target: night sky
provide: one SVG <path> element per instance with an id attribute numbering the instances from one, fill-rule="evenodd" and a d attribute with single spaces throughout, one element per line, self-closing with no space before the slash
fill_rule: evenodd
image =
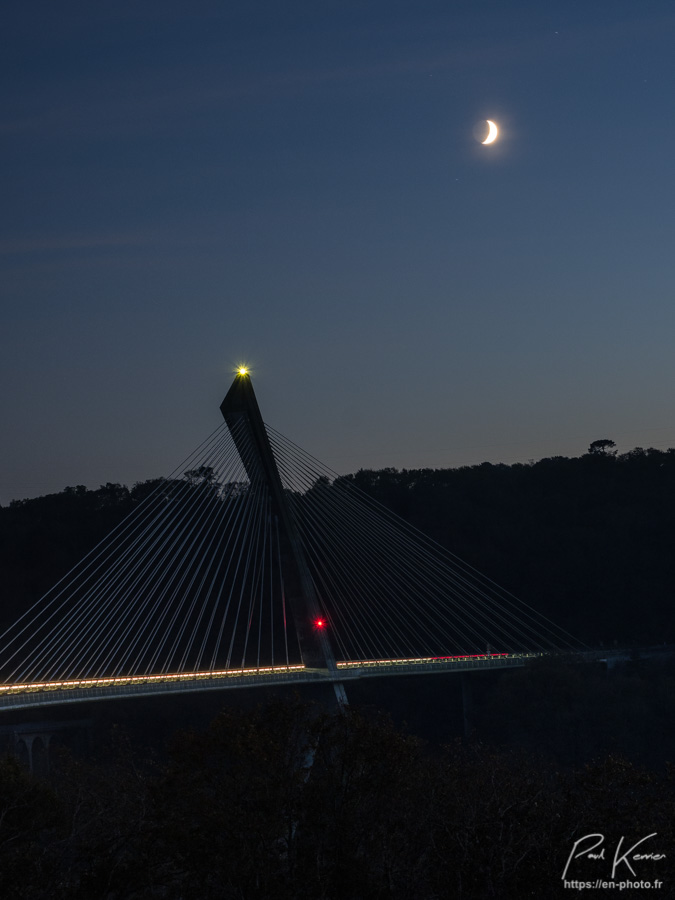
<path id="1" fill-rule="evenodd" d="M 81 485 L 136 481 L 168 473 L 222 421 L 218 408 L 239 363 L 247 362 L 265 420 L 340 473 L 373 467 L 439 467 L 581 455 L 593 439 L 612 438 L 620 449 L 675 446 L 675 299 L 674 295 L 675 9 L 663 0 L 568 0 L 564 2 L 340 0 L 188 2 L 25 0 L 5 5 L 0 36 L 0 239 L 2 418 L 0 503 Z M 489 117 L 501 127 L 498 141 L 484 147 L 473 138 L 476 124 Z"/>

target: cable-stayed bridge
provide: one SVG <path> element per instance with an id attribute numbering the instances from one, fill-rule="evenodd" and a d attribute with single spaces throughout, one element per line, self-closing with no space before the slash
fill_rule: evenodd
<path id="1" fill-rule="evenodd" d="M 0 710 L 105 698 L 289 683 L 324 682 L 333 684 L 339 703 L 347 702 L 344 685 L 353 679 L 383 675 L 519 667 L 535 655 L 579 648 L 571 636 L 358 490 L 350 477 L 340 477 L 262 421 L 249 374 L 241 370 L 221 406 L 224 421 L 170 477 L 163 479 L 119 526 L 0 637 Z"/>

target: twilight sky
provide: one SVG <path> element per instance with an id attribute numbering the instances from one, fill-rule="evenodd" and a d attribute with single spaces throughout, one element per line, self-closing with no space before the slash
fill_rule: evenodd
<path id="1" fill-rule="evenodd" d="M 580 455 L 594 439 L 613 438 L 620 449 L 675 446 L 675 301 L 674 290 L 675 9 L 661 0 L 456 0 L 190 0 L 13 1 L 4 11 L 0 42 L 0 348 L 2 441 L 0 503 L 80 485 L 135 481 L 168 473 L 221 422 L 218 408 L 239 362 L 248 362 L 265 420 L 340 473 L 367 467 L 438 467 Z M 477 122 L 487 117 L 501 126 L 499 142 L 484 148 L 472 136 Z"/>

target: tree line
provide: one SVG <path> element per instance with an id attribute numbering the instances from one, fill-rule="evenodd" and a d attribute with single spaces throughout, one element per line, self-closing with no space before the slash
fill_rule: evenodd
<path id="1" fill-rule="evenodd" d="M 562 876 L 576 840 L 601 832 L 608 849 L 605 862 L 574 859 L 567 879 L 609 879 L 613 852 L 621 835 L 632 844 L 650 834 L 649 852 L 666 852 L 666 859 L 633 862 L 635 877 L 673 882 L 673 772 L 649 773 L 616 756 L 563 773 L 529 755 L 458 742 L 432 750 L 415 737 L 394 728 L 387 717 L 351 710 L 337 716 L 296 701 L 273 701 L 253 711 L 223 710 L 206 730 L 178 734 L 165 761 L 133 753 L 121 734 L 109 758 L 84 763 L 63 755 L 49 782 L 34 780 L 9 757 L 0 761 L 0 893 L 11 900 L 140 900 L 144 898 L 219 900 L 432 900 L 436 898 L 479 898 L 566 897 Z M 617 878 L 632 878 L 628 867 L 620 865 Z M 615 896 L 615 891 L 597 890 L 597 896 Z"/>
<path id="2" fill-rule="evenodd" d="M 591 443 L 588 453 L 576 458 L 554 457 L 527 464 L 488 464 L 449 469 L 362 470 L 342 478 L 384 504 L 490 578 L 593 647 L 675 642 L 675 605 L 672 601 L 675 581 L 675 502 L 675 450 L 637 449 L 617 456 L 609 439 Z M 95 491 L 79 486 L 39 498 L 15 501 L 0 509 L 0 583 L 3 593 L 2 621 L 7 622 L 20 615 L 159 484 L 154 479 L 131 487 L 108 483 Z"/>

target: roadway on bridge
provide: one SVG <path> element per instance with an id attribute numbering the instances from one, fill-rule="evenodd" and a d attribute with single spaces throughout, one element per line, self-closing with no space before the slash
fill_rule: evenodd
<path id="1" fill-rule="evenodd" d="M 377 660 L 337 661 L 337 670 L 314 669 L 299 665 L 140 676 L 118 677 L 5 685 L 0 686 L 0 711 L 109 699 L 154 696 L 163 694 L 195 692 L 253 687 L 263 687 L 309 683 L 330 683 L 377 677 L 452 672 L 456 673 L 521 667 L 542 654 L 476 654 L 464 656 L 435 658 L 428 657 Z"/>

